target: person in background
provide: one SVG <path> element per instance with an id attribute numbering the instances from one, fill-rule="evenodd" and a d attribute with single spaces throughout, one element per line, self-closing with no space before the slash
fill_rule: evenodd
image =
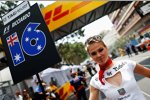
<path id="1" fill-rule="evenodd" d="M 84 78 L 86 78 L 85 73 L 85 72 L 78 68 L 77 71 L 78 76 L 80 76 Z M 85 86 L 87 87 L 87 82 L 85 81 L 83 81 Z"/>
<path id="2" fill-rule="evenodd" d="M 23 98 L 19 91 L 20 90 L 16 90 L 15 96 L 16 100 L 23 100 Z"/>
<path id="3" fill-rule="evenodd" d="M 57 86 L 57 79 L 54 77 L 50 77 L 50 80 L 52 83 L 53 84 L 56 86 Z"/>
<path id="4" fill-rule="evenodd" d="M 40 83 L 35 80 L 35 82 L 37 86 L 35 90 L 34 97 L 35 100 L 43 100 L 45 98 L 45 94 L 44 96 L 42 89 L 40 85 Z M 44 88 L 45 91 L 46 85 L 46 84 L 42 79 L 42 84 Z"/>
<path id="5" fill-rule="evenodd" d="M 88 73 L 89 71 L 90 76 L 94 76 L 94 74 L 92 72 L 92 65 L 89 63 L 88 62 L 86 66 L 87 68 Z"/>
<path id="6" fill-rule="evenodd" d="M 85 77 L 85 72 L 83 71 L 79 68 L 77 68 L 78 77 L 79 76 Z"/>
<path id="7" fill-rule="evenodd" d="M 59 94 L 55 91 L 59 88 L 54 84 L 52 83 L 54 82 L 49 82 L 49 87 L 45 90 L 47 90 L 48 93 L 49 91 L 49 96 L 50 100 L 60 100 L 60 98 Z"/>
<path id="8" fill-rule="evenodd" d="M 94 72 L 95 75 L 97 72 L 96 68 L 92 65 L 94 65 L 94 62 L 90 62 L 89 64 Z"/>
<path id="9" fill-rule="evenodd" d="M 50 91 L 54 91 L 53 92 L 57 90 L 58 88 L 56 85 L 51 82 L 49 82 L 50 87 L 49 85 L 49 87 Z"/>
<path id="10" fill-rule="evenodd" d="M 34 97 L 35 99 L 34 95 L 34 91 L 32 86 L 30 87 L 29 88 L 29 94 L 32 99 L 33 100 L 35 100 Z"/>
<path id="11" fill-rule="evenodd" d="M 93 76 L 90 82 L 90 95 L 89 100 L 99 100 L 99 91 L 102 91 L 105 95 L 107 100 L 146 100 L 137 83 L 135 79 L 134 73 L 136 73 L 146 77 L 149 77 L 150 79 L 150 69 L 143 66 L 144 65 L 139 64 L 134 61 L 130 60 L 124 60 L 114 61 L 107 55 L 109 55 L 107 46 L 106 46 L 99 35 L 97 35 L 87 39 L 85 43 L 85 48 L 91 58 L 99 65 L 100 69 L 98 73 Z"/>
<path id="12" fill-rule="evenodd" d="M 118 48 L 118 50 L 120 54 L 121 57 L 125 56 L 125 50 L 121 49 L 123 48 Z"/>
<path id="13" fill-rule="evenodd" d="M 136 45 L 131 44 L 131 48 L 135 55 L 138 55 L 138 52 L 136 47 L 134 46 Z"/>
<path id="14" fill-rule="evenodd" d="M 125 50 L 128 56 L 128 57 L 132 57 L 131 49 L 129 48 L 131 48 L 131 44 L 130 43 L 126 43 L 125 46 Z"/>
<path id="15" fill-rule="evenodd" d="M 75 92 L 74 92 L 77 98 L 77 100 L 87 100 L 86 93 L 86 89 L 85 91 L 86 88 L 84 82 L 85 84 L 86 79 L 84 77 L 80 76 L 79 76 L 75 73 L 71 73 L 72 80 L 71 78 L 70 83 L 74 88 L 75 90 Z"/>
<path id="16" fill-rule="evenodd" d="M 117 57 L 117 55 L 113 52 L 110 53 L 112 59 L 118 58 Z"/>
<path id="17" fill-rule="evenodd" d="M 140 35 L 141 42 L 142 46 L 141 44 L 143 51 L 143 52 L 147 51 L 148 42 L 150 39 L 147 37 L 143 37 L 145 36 Z"/>
<path id="18" fill-rule="evenodd" d="M 23 100 L 32 100 L 32 99 L 26 89 L 24 89 L 23 92 Z"/>

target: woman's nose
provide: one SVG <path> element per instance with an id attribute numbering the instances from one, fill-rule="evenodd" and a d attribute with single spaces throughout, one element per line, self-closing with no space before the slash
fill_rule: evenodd
<path id="1" fill-rule="evenodd" d="M 97 52 L 97 56 L 100 57 L 101 55 L 101 53 L 99 52 Z"/>

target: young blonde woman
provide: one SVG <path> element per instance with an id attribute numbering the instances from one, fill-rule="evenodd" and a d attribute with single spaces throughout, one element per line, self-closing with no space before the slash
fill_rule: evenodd
<path id="1" fill-rule="evenodd" d="M 85 47 L 88 53 L 93 60 L 99 65 L 100 69 L 100 71 L 92 77 L 91 81 L 90 82 L 90 95 L 89 100 L 99 100 L 99 91 L 102 91 L 105 95 L 107 100 L 146 100 L 139 87 L 138 86 L 134 76 L 134 72 L 135 73 L 142 75 L 146 77 L 150 77 L 150 69 L 147 68 L 133 61 L 129 60 L 121 60 L 116 62 L 111 59 L 108 55 L 108 49 L 104 42 L 102 40 L 100 36 L 94 36 L 87 39 L 87 41 L 85 43 Z"/>

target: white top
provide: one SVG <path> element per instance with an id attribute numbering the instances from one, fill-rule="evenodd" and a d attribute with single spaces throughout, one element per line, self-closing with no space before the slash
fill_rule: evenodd
<path id="1" fill-rule="evenodd" d="M 16 96 L 15 95 L 16 99 L 17 100 L 23 100 L 23 98 L 20 94 L 18 97 Z"/>
<path id="2" fill-rule="evenodd" d="M 148 37 L 146 37 L 142 39 L 141 42 L 141 43 L 145 43 L 143 42 L 150 40 Z"/>
<path id="3" fill-rule="evenodd" d="M 139 87 L 137 84 L 136 80 L 135 79 L 134 74 L 133 72 L 136 65 L 136 62 L 128 60 L 122 60 L 117 62 L 116 62 L 112 68 L 105 71 L 104 74 L 103 83 L 104 81 L 105 85 L 102 85 L 99 79 L 99 77 L 98 73 L 93 76 L 90 82 L 90 85 L 102 91 L 105 95 L 107 99 L 108 100 L 146 100 Z M 109 83 L 104 79 L 110 77 L 111 77 L 117 73 L 117 72 L 121 72 L 122 78 L 122 82 L 120 86 L 115 86 Z"/>

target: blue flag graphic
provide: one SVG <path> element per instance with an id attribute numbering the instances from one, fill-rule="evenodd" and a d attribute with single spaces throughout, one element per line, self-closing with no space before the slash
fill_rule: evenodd
<path id="1" fill-rule="evenodd" d="M 20 45 L 17 34 L 16 32 L 6 38 L 9 49 L 11 56 L 14 66 L 16 66 L 21 63 L 25 61 L 25 59 L 22 51 Z"/>

